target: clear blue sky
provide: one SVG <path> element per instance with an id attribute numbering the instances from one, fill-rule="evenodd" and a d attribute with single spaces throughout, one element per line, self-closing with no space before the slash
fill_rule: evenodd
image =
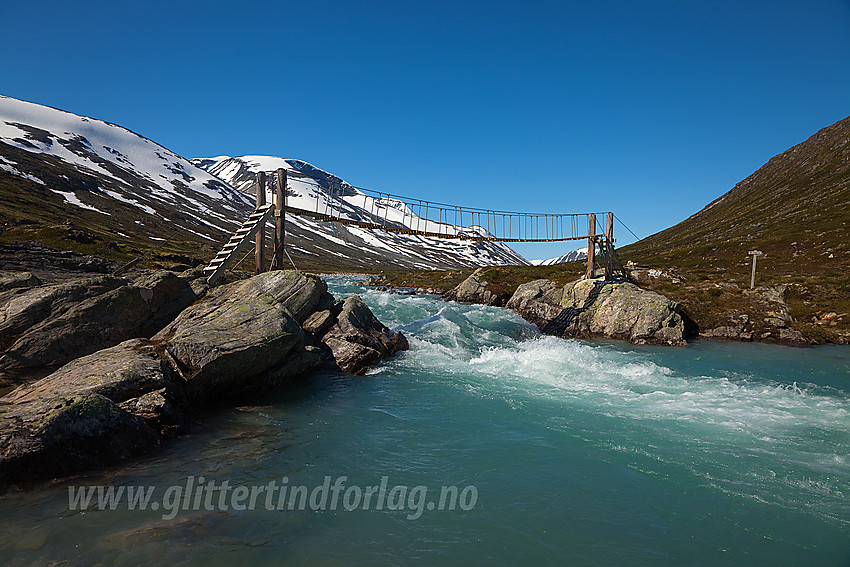
<path id="1" fill-rule="evenodd" d="M 402 1 L 200 2 L 3 0 L 0 40 L 0 93 L 121 124 L 187 157 L 264 154 L 304 159 L 361 187 L 464 205 L 524 211 L 573 212 L 612 210 L 641 237 L 679 222 L 734 186 L 773 156 L 850 113 L 850 0 L 748 1 L 677 0 L 563 1 Z M 568 248 L 560 245 L 526 245 L 517 248 L 528 258 L 556 256 Z M 617 230 L 621 245 L 634 240 L 625 230 Z"/>

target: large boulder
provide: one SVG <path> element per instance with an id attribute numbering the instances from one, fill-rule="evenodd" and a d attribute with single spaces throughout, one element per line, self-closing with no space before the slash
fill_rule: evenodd
<path id="1" fill-rule="evenodd" d="M 0 481 L 26 481 L 65 475 L 88 469 L 110 465 L 152 449 L 157 443 L 157 435 L 143 420 L 122 409 L 114 402 L 98 393 L 40 399 L 25 403 L 0 405 Z"/>
<path id="2" fill-rule="evenodd" d="M 149 450 L 158 443 L 164 429 L 177 427 L 177 412 L 174 406 L 181 396 L 180 385 L 173 382 L 171 375 L 146 340 L 131 340 L 71 362 L 47 377 L 28 385 L 22 386 L 0 399 L 0 480 L 25 480 L 67 474 L 94 467 L 108 465 Z"/>
<path id="3" fill-rule="evenodd" d="M 189 282 L 170 272 L 160 271 L 145 276 L 131 284 L 116 278 L 104 277 L 83 279 L 68 283 L 34 288 L 11 299 L 0 312 L 0 337 L 4 338 L 9 346 L 0 359 L 0 370 L 6 377 L 14 377 L 17 371 L 43 367 L 56 368 L 71 360 L 117 344 L 131 338 L 150 336 L 170 321 L 184 308 L 197 299 Z"/>
<path id="4" fill-rule="evenodd" d="M 548 280 L 538 280 L 519 286 L 507 305 L 547 334 L 565 337 L 600 336 L 608 338 L 623 339 L 638 344 L 653 344 L 684 345 L 686 336 L 685 323 L 678 304 L 657 293 L 641 289 L 631 282 L 582 279 L 562 287 Z"/>
<path id="5" fill-rule="evenodd" d="M 547 324 L 558 316 L 563 310 L 561 303 L 564 294 L 563 287 L 559 286 L 554 282 L 544 279 L 539 279 L 519 285 L 505 306 L 517 312 L 528 321 L 543 329 Z"/>
<path id="6" fill-rule="evenodd" d="M 169 372 L 163 364 L 149 341 L 142 339 L 131 339 L 120 344 L 74 360 L 46 377 L 36 381 L 19 387 L 0 399 L 0 403 L 9 404 L 25 403 L 41 399 L 48 399 L 53 397 L 98 394 L 118 403 L 139 397 L 149 392 L 166 387 L 169 380 Z"/>
<path id="7" fill-rule="evenodd" d="M 320 363 L 318 354 L 305 354 L 305 336 L 300 326 L 316 309 L 333 303 L 324 281 L 318 277 L 293 271 L 272 271 L 213 290 L 202 300 L 186 309 L 171 323 L 153 337 L 173 367 L 187 382 L 187 392 L 192 400 L 206 402 L 246 392 L 266 385 L 269 372 L 278 367 L 288 366 L 302 372 Z"/>
<path id="8" fill-rule="evenodd" d="M 597 299 L 598 307 L 594 309 L 590 318 L 590 334 L 626 340 L 639 344 L 665 344 L 673 346 L 685 345 L 685 323 L 681 313 L 679 304 L 655 292 L 644 290 L 629 282 L 610 284 L 610 292 Z"/>
<path id="9" fill-rule="evenodd" d="M 492 292 L 488 287 L 488 282 L 483 279 L 483 268 L 478 268 L 475 272 L 462 282 L 444 294 L 442 299 L 459 302 L 499 306 L 504 304 L 503 298 Z"/>
<path id="10" fill-rule="evenodd" d="M 338 367 L 343 371 L 360 375 L 364 374 L 367 368 L 380 360 L 397 352 L 409 348 L 408 341 L 401 332 L 392 332 L 378 320 L 358 295 L 353 295 L 343 301 L 336 322 L 320 340 L 329 348 Z"/>
<path id="11" fill-rule="evenodd" d="M 5 349 L 13 344 L 20 334 L 34 327 L 50 317 L 58 317 L 83 300 L 100 295 L 121 286 L 124 281 L 112 277 L 100 276 L 78 279 L 70 282 L 41 286 L 24 286 L 8 287 L 8 291 L 0 295 L 0 345 Z"/>

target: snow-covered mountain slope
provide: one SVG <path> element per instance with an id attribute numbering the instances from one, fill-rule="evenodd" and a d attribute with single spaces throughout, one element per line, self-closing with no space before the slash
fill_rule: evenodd
<path id="1" fill-rule="evenodd" d="M 410 223 L 417 219 L 402 203 L 367 197 L 340 179 L 301 161 L 259 157 L 196 160 L 196 165 L 152 141 L 115 124 L 0 95 L 0 241 L 33 240 L 60 248 L 92 253 L 119 260 L 131 260 L 162 245 L 151 257 L 164 266 L 209 261 L 254 208 L 255 197 L 251 188 L 256 170 L 273 171 L 282 166 L 289 171 L 291 205 L 303 208 L 334 207 L 352 218 L 376 218 L 365 206 L 393 222 Z M 472 265 L 526 263 L 523 258 L 504 245 L 485 242 L 432 239 L 318 222 L 313 219 L 289 216 L 287 248 L 300 267 L 307 269 L 426 268 L 449 268 Z M 451 230 L 445 225 L 428 224 L 428 230 Z"/>
<path id="2" fill-rule="evenodd" d="M 451 268 L 481 265 L 527 264 L 520 255 L 502 243 L 432 238 L 386 231 L 365 229 L 357 226 L 320 222 L 305 216 L 287 215 L 287 249 L 304 259 L 319 258 L 335 255 L 342 256 L 349 267 L 358 267 Z M 457 230 L 452 226 L 419 217 L 402 202 L 394 199 L 368 195 L 337 177 L 300 160 L 266 156 L 249 156 L 233 157 L 222 156 L 214 158 L 198 158 L 191 161 L 249 195 L 254 195 L 256 173 L 263 170 L 271 181 L 267 188 L 267 202 L 271 202 L 275 183 L 274 172 L 280 167 L 287 171 L 287 206 L 318 212 L 334 211 L 334 216 L 378 224 L 385 222 L 414 229 L 453 235 Z M 484 236 L 487 232 L 479 226 L 466 230 Z"/>
<path id="3" fill-rule="evenodd" d="M 214 247 L 236 228 L 253 208 L 252 200 L 207 172 L 156 143 L 117 125 L 40 105 L 0 96 L 0 174 L 3 201 L 15 200 L 19 205 L 13 210 L 5 206 L 0 211 L 8 226 L 57 223 L 75 226 L 88 232 L 88 240 L 113 241 L 114 250 L 123 242 L 129 256 L 134 245 L 146 249 L 145 240 L 156 242 L 170 237 L 177 242 L 209 242 Z"/>
<path id="4" fill-rule="evenodd" d="M 547 266 L 552 265 L 577 261 L 583 260 L 587 259 L 587 247 L 583 247 L 572 251 L 561 256 L 544 260 L 532 260 L 529 262 L 533 265 L 543 265 Z"/>

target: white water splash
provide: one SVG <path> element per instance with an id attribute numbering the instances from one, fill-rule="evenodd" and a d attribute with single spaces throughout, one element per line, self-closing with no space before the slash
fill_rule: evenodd
<path id="1" fill-rule="evenodd" d="M 387 317 L 410 338 L 411 350 L 374 371 L 408 374 L 425 371 L 477 396 L 503 398 L 514 408 L 545 402 L 552 411 L 568 417 L 573 432 L 640 473 L 663 479 L 684 474 L 723 493 L 796 510 L 810 510 L 828 519 L 846 524 L 850 511 L 845 495 L 850 494 L 850 395 L 847 391 L 811 384 L 803 374 L 798 381 L 783 383 L 753 367 L 744 372 L 712 369 L 710 353 L 647 348 L 642 350 L 541 336 L 512 312 L 503 309 L 442 302 L 434 298 L 395 295 L 368 290 L 366 298 L 380 319 Z M 673 356 L 676 367 L 660 362 Z"/>

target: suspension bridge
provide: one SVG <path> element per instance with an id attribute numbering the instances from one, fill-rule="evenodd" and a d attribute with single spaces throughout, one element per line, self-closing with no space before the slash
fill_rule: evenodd
<path id="1" fill-rule="evenodd" d="M 322 184 L 309 177 L 299 177 L 279 168 L 271 180 L 271 203 L 266 203 L 267 187 L 266 173 L 256 173 L 256 208 L 205 269 L 210 284 L 214 283 L 227 267 L 253 244 L 255 248 L 255 267 L 257 274 L 264 271 L 265 226 L 273 217 L 275 226 L 272 268 L 282 268 L 285 255 L 286 215 L 306 216 L 321 221 L 430 238 L 513 243 L 556 242 L 586 240 L 588 244 L 587 278 L 595 277 L 596 247 L 604 259 L 605 279 L 612 278 L 615 261 L 612 212 L 555 214 L 505 211 L 460 206 L 407 197 L 355 187 L 332 180 Z M 291 190 L 294 184 L 311 192 L 308 198 Z M 605 226 L 601 232 L 597 232 L 597 215 L 604 218 Z"/>

